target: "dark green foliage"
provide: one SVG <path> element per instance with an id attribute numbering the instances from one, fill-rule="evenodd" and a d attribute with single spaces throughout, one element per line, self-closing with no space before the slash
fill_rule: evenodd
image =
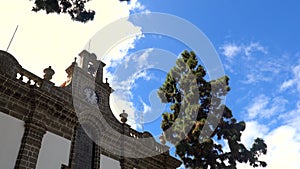
<path id="1" fill-rule="evenodd" d="M 89 2 L 91 0 L 35 0 L 35 5 L 32 10 L 36 12 L 40 11 L 41 10 L 45 10 L 47 14 L 52 13 L 59 13 L 57 14 L 64 13 L 68 13 L 71 17 L 72 20 L 83 22 L 85 23 L 86 22 L 94 19 L 95 11 L 91 10 L 86 10 L 85 7 L 85 3 Z M 119 0 L 122 1 L 130 1 L 128 0 Z"/>
<path id="2" fill-rule="evenodd" d="M 163 114 L 163 119 L 161 127 L 165 133 L 161 137 L 162 142 L 168 141 L 176 146 L 176 153 L 181 159 L 187 168 L 200 169 L 224 169 L 228 168 L 232 169 L 236 168 L 236 162 L 247 163 L 254 167 L 262 166 L 265 167 L 266 163 L 258 160 L 259 155 L 267 153 L 267 146 L 262 139 L 257 138 L 254 142 L 252 148 L 249 150 L 240 142 L 242 131 L 244 131 L 246 126 L 245 121 L 237 122 L 229 108 L 221 102 L 230 89 L 228 85 L 229 78 L 225 76 L 213 81 L 208 82 L 204 79 L 206 72 L 202 66 L 198 64 L 197 58 L 194 52 L 184 51 L 176 62 L 176 66 L 172 68 L 167 75 L 166 80 L 159 90 L 158 94 L 162 102 L 171 104 L 171 112 L 167 112 Z M 224 140 L 228 144 L 230 151 L 224 152 L 223 147 L 214 140 Z"/>

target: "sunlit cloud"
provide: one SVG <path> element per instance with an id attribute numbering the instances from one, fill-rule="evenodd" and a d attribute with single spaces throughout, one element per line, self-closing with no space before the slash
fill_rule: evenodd
<path id="1" fill-rule="evenodd" d="M 85 24 L 73 21 L 68 14 L 47 14 L 43 11 L 39 12 L 32 12 L 33 1 L 26 1 L 10 0 L 0 6 L 0 28 L 0 38 L 1 36 L 0 47 L 1 50 L 6 50 L 8 44 L 17 25 L 19 25 L 18 29 L 8 52 L 15 56 L 22 66 L 37 75 L 43 78 L 43 69 L 51 65 L 56 72 L 52 81 L 56 83 L 58 86 L 66 80 L 67 76 L 65 69 L 71 64 L 91 38 L 99 30 L 114 21 L 121 18 L 129 16 L 132 10 L 144 8 L 142 9 L 147 10 L 136 0 L 130 3 L 124 2 L 120 3 L 120 0 L 111 0 L 91 1 L 86 4 L 87 9 L 92 9 L 96 11 L 96 14 L 94 20 L 86 23 Z M 10 17 L 6 17 L 8 13 Z"/>
<path id="2" fill-rule="evenodd" d="M 259 138 L 263 138 L 269 131 L 270 130 L 266 125 L 260 124 L 256 121 L 249 121 L 247 122 L 246 123 L 246 129 L 243 133 L 241 138 L 241 142 L 245 144 L 247 148 L 250 148 L 252 146 L 253 142 L 257 137 Z"/>
<path id="3" fill-rule="evenodd" d="M 274 115 L 271 117 L 277 117 L 277 120 L 281 120 L 275 128 L 271 128 L 267 123 L 262 124 L 256 120 L 248 121 L 246 124 L 246 129 L 243 133 L 241 140 L 248 147 L 250 147 L 254 138 L 259 137 L 264 139 L 268 147 L 268 151 L 267 155 L 261 156 L 260 160 L 266 161 L 268 165 L 265 169 L 278 169 L 286 167 L 293 169 L 300 168 L 300 163 L 298 159 L 300 155 L 300 137 L 296 134 L 300 131 L 298 127 L 299 122 L 300 118 L 300 105 L 299 101 L 296 108 L 290 111 L 284 110 L 283 106 L 275 106 L 281 104 L 281 100 L 278 98 L 271 99 L 263 95 L 261 95 L 256 98 L 252 100 L 255 102 L 249 111 L 255 115 L 257 120 L 261 118 L 257 116 L 263 116 L 264 116 L 264 110 Z M 238 164 L 238 168 L 243 169 L 250 169 L 251 167 L 247 164 Z M 259 115 L 258 112 L 262 112 Z"/>
<path id="4" fill-rule="evenodd" d="M 258 136 L 263 138 L 268 146 L 268 150 L 267 155 L 261 156 L 260 160 L 266 161 L 268 165 L 267 165 L 266 169 L 278 169 L 285 168 L 296 169 L 300 167 L 300 163 L 298 159 L 300 155 L 300 141 L 299 136 L 297 139 L 297 131 L 294 127 L 287 125 L 280 126 L 269 132 L 267 127 L 256 122 L 250 122 L 250 126 L 248 124 L 242 136 L 242 142 L 246 144 L 249 148 L 252 139 Z M 237 168 L 242 169 L 249 169 L 253 168 L 246 164 L 238 164 Z M 262 166 L 258 168 L 263 168 Z"/>

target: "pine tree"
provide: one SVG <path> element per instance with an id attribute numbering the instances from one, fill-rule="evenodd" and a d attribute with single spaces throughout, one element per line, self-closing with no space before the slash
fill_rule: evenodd
<path id="1" fill-rule="evenodd" d="M 225 76 L 213 81 L 207 82 L 204 78 L 206 74 L 204 67 L 200 65 L 194 52 L 183 51 L 181 57 L 177 59 L 176 64 L 167 75 L 165 82 L 159 89 L 158 94 L 162 102 L 170 105 L 171 112 L 165 112 L 162 116 L 163 118 L 161 126 L 164 132 L 160 139 L 164 143 L 167 141 L 176 146 L 176 153 L 184 163 L 185 167 L 195 169 L 224 169 L 228 168 L 232 169 L 236 168 L 237 162 L 244 163 L 249 163 L 250 166 L 256 167 L 261 166 L 265 167 L 267 163 L 258 159 L 259 155 L 267 153 L 267 146 L 262 139 L 258 138 L 254 140 L 252 147 L 248 150 L 241 142 L 241 137 L 242 133 L 245 129 L 246 125 L 244 121 L 239 122 L 234 118 L 230 109 L 223 103 L 223 99 L 230 89 L 228 85 L 229 78 Z M 223 140 L 229 146 L 229 152 L 224 152 L 224 147 L 220 144 Z"/>

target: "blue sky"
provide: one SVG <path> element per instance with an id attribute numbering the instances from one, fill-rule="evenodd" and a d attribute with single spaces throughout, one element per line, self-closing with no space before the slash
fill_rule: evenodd
<path id="1" fill-rule="evenodd" d="M 277 1 L 239 1 L 235 0 L 231 1 L 222 0 L 214 1 L 172 1 L 168 0 L 161 2 L 140 0 L 140 3 L 148 10 L 152 12 L 161 12 L 176 15 L 192 23 L 205 33 L 216 49 L 224 66 L 225 72 L 230 78 L 231 91 L 226 98 L 226 103 L 232 110 L 237 119 L 246 121 L 248 125 L 242 140 L 248 147 L 255 137 L 263 137 L 269 145 L 269 154 L 261 158 L 268 162 L 268 168 L 299 168 L 300 164 L 297 159 L 300 154 L 300 143 L 298 123 L 300 119 L 300 104 L 299 100 L 300 84 L 300 30 L 300 12 L 299 8 L 300 2 L 292 1 L 281 2 Z M 139 77 L 132 89 L 133 95 L 132 100 L 137 109 L 155 114 L 156 109 L 152 108 L 150 103 L 152 99 L 148 98 L 151 90 L 144 89 L 146 84 L 148 88 L 157 88 L 163 81 L 164 73 L 159 73 L 149 70 L 147 75 Z M 135 48 L 128 51 L 132 53 L 143 48 L 161 48 L 169 51 L 177 55 L 188 47 L 169 38 L 151 35 L 146 35 L 145 37 L 135 41 Z M 159 126 L 162 119 L 144 122 L 142 129 L 150 130 L 155 136 L 160 134 Z M 239 165 L 239 168 L 251 168 L 245 165 Z M 140 122 L 140 114 L 136 120 Z M 141 108 L 141 98 L 143 107 Z M 137 126 L 140 131 L 141 126 Z"/>
<path id="2" fill-rule="evenodd" d="M 180 17 L 193 24 L 205 34 L 216 50 L 226 73 L 230 78 L 231 90 L 226 98 L 226 103 L 231 109 L 236 117 L 247 122 L 247 127 L 242 139 L 243 143 L 249 146 L 254 138 L 258 136 L 264 138 L 268 145 L 268 155 L 261 158 L 267 161 L 269 169 L 286 168 L 296 169 L 300 168 L 300 163 L 297 159 L 300 155 L 300 141 L 298 124 L 300 120 L 300 103 L 299 99 L 300 89 L 300 2 L 296 0 L 278 1 L 262 0 L 212 0 L 208 1 L 198 0 L 166 0 L 160 1 L 132 0 L 132 4 L 120 3 L 116 0 L 94 0 L 90 1 L 90 7 L 96 10 L 96 17 L 93 22 L 82 24 L 71 21 L 67 15 L 47 15 L 43 13 L 34 13 L 30 12 L 32 2 L 24 0 L 22 1 L 12 0 L 1 7 L 0 39 L 0 49 L 5 50 L 16 25 L 20 25 L 17 34 L 9 50 L 17 59 L 23 67 L 42 77 L 42 70 L 50 65 L 55 69 L 56 73 L 53 80 L 57 86 L 61 84 L 66 76 L 64 69 L 69 66 L 75 56 L 84 48 L 96 53 L 107 65 L 105 75 L 116 90 L 114 97 L 116 104 L 111 106 L 116 115 L 124 108 L 129 114 L 129 122 L 132 127 L 141 130 L 149 130 L 157 137 L 160 133 L 160 115 L 165 107 L 157 102 L 155 91 L 163 82 L 168 68 L 172 67 L 177 56 L 189 46 L 172 38 L 158 35 L 145 34 L 136 26 L 128 21 L 121 26 L 120 32 L 135 31 L 137 36 L 126 40 L 113 48 L 107 55 L 103 56 L 98 52 L 99 44 L 103 44 L 103 36 L 99 38 L 95 33 L 119 18 L 128 17 L 130 13 L 145 12 L 159 12 L 171 14 Z M 155 64 L 159 65 L 164 64 L 164 70 L 150 68 Z M 239 168 L 244 169 L 251 168 L 245 165 L 239 165 Z M 12 13 L 10 18 L 6 17 L 7 12 Z M 86 46 L 91 39 L 91 45 Z M 65 49 L 66 45 L 71 46 Z M 144 115 L 140 116 L 142 111 Z"/>

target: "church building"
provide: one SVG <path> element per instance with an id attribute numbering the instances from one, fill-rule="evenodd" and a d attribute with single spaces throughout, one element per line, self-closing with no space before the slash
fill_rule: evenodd
<path id="1" fill-rule="evenodd" d="M 107 80 L 103 81 L 103 67 L 106 65 L 101 61 L 97 59 L 96 55 L 85 50 L 79 53 L 78 61 L 75 60 L 66 70 L 67 74 L 67 81 L 58 87 L 51 80 L 55 72 L 50 66 L 44 70 L 44 76 L 40 77 L 23 68 L 11 54 L 0 50 L 0 169 L 176 169 L 181 165 L 181 161 L 169 155 L 169 147 L 157 142 L 149 132 L 139 132 L 132 128 L 126 123 L 127 119 L 126 110 L 122 112 L 117 112 L 120 116 L 120 122 L 113 114 L 109 102 L 109 98 L 113 90 Z"/>

